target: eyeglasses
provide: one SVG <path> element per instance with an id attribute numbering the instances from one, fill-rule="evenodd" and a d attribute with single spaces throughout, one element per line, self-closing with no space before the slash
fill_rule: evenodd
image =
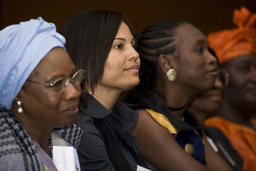
<path id="1" fill-rule="evenodd" d="M 87 71 L 80 69 L 82 70 L 78 70 L 77 72 L 73 74 L 73 76 L 69 78 L 65 81 L 65 79 L 64 78 L 60 78 L 56 80 L 51 83 L 40 83 L 35 81 L 29 80 L 26 81 L 29 82 L 38 84 L 46 86 L 48 88 L 52 88 L 53 90 L 58 92 L 59 91 L 64 87 L 65 89 L 68 85 L 70 81 L 73 85 L 80 85 L 85 79 L 85 72 Z"/>
<path id="2" fill-rule="evenodd" d="M 226 71 L 222 70 L 220 70 L 218 75 L 216 79 L 220 80 L 224 85 L 225 86 L 227 86 L 229 81 L 229 75 Z"/>

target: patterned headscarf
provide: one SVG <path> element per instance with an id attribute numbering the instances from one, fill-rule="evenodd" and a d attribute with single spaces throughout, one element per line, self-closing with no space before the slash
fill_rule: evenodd
<path id="1" fill-rule="evenodd" d="M 29 21 L 19 23 L 21 24 L 13 25 L 9 26 L 0 31 L 0 93 L 0 108 L 11 109 L 13 101 L 27 79 L 33 70 L 49 51 L 55 47 L 64 47 L 65 42 L 65 38 L 56 32 L 56 28 L 53 23 L 49 23 L 45 21 L 40 17 L 37 19 L 32 19 Z"/>
<path id="2" fill-rule="evenodd" d="M 209 42 L 209 46 L 213 48 L 215 51 L 219 59 L 220 63 L 221 64 L 222 64 L 226 61 L 238 56 L 250 54 L 256 54 L 256 13 L 252 14 L 249 10 L 242 6 L 240 10 L 234 10 L 233 19 L 234 24 L 238 27 L 237 28 L 211 33 L 207 36 Z"/>

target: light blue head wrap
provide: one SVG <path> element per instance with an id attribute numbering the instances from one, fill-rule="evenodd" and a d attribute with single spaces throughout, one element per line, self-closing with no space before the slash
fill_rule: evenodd
<path id="1" fill-rule="evenodd" d="M 65 38 L 63 36 L 56 32 L 56 28 L 53 23 L 49 23 L 45 21 L 40 17 L 26 22 L 22 22 L 17 25 L 12 25 L 7 27 L 0 31 L 0 108 L 11 109 L 13 101 L 27 79 L 34 69 L 38 64 L 46 55 L 49 51 L 55 47 L 64 47 L 65 42 Z"/>

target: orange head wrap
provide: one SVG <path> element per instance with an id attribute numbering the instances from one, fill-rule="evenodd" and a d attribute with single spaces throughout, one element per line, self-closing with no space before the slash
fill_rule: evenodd
<path id="1" fill-rule="evenodd" d="M 252 14 L 250 11 L 243 7 L 242 6 L 240 10 L 235 10 L 233 16 L 233 21 L 237 28 L 226 30 L 221 31 L 208 34 L 207 38 L 209 42 L 209 46 L 213 48 L 215 51 L 219 59 L 220 63 L 221 64 L 230 59 L 243 55 L 252 54 L 256 54 L 256 13 Z"/>

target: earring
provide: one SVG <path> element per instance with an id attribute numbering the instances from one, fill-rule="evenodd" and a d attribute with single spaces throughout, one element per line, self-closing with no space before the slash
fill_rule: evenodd
<path id="1" fill-rule="evenodd" d="M 175 81 L 177 76 L 177 72 L 173 69 L 171 69 L 166 73 L 167 75 L 168 80 L 173 82 L 174 81 Z"/>
<path id="2" fill-rule="evenodd" d="M 18 113 L 22 113 L 23 112 L 23 108 L 21 106 L 21 101 L 17 101 L 18 108 L 17 111 Z"/>

